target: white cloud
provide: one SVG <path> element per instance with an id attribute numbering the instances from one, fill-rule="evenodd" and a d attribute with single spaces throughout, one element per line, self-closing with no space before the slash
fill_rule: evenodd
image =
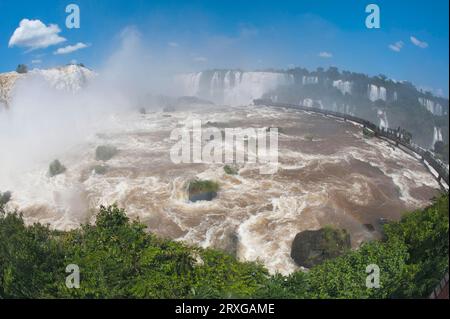
<path id="1" fill-rule="evenodd" d="M 30 62 L 33 64 L 41 64 L 42 62 L 42 60 L 38 59 L 34 59 Z"/>
<path id="2" fill-rule="evenodd" d="M 327 52 L 323 51 L 325 52 L 320 52 L 318 55 L 319 57 L 324 58 L 332 58 L 333 56 L 333 54 L 329 52 Z"/>
<path id="3" fill-rule="evenodd" d="M 59 48 L 53 53 L 56 55 L 64 54 L 68 54 L 84 48 L 86 48 L 90 45 L 85 44 L 81 42 L 76 43 L 78 44 L 73 45 L 69 45 L 65 47 L 61 48 Z"/>
<path id="4" fill-rule="evenodd" d="M 411 36 L 410 39 L 413 44 L 421 48 L 426 48 L 428 47 L 428 43 L 423 41 L 421 41 L 415 37 L 413 36 Z"/>
<path id="5" fill-rule="evenodd" d="M 180 45 L 176 42 L 168 42 L 168 45 L 171 47 L 177 47 Z"/>
<path id="6" fill-rule="evenodd" d="M 400 52 L 404 45 L 403 41 L 397 41 L 396 43 L 392 44 L 389 45 L 389 47 L 392 51 L 399 52 Z"/>
<path id="7" fill-rule="evenodd" d="M 200 56 L 197 57 L 196 58 L 195 56 L 194 61 L 199 62 L 206 62 L 207 60 L 207 58 Z"/>
<path id="8" fill-rule="evenodd" d="M 54 24 L 50 24 L 47 26 L 39 20 L 22 19 L 18 27 L 14 32 L 9 41 L 8 47 L 18 46 L 21 47 L 26 47 L 32 50 L 42 48 L 46 48 L 52 45 L 55 45 L 60 43 L 66 41 L 66 39 L 58 35 L 61 31 L 59 27 Z"/>

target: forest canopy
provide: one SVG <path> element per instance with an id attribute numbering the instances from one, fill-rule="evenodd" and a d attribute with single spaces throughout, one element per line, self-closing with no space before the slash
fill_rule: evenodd
<path id="1" fill-rule="evenodd" d="M 100 207 L 94 224 L 85 224 L 78 228 L 67 232 L 52 230 L 46 225 L 36 224 L 26 226 L 20 213 L 7 211 L 0 205 L 0 298 L 398 298 L 427 297 L 448 270 L 449 219 L 448 206 L 448 195 L 441 195 L 430 207 L 405 214 L 401 221 L 384 225 L 384 239 L 362 244 L 360 248 L 324 262 L 306 272 L 298 271 L 288 276 L 272 275 L 260 264 L 251 262 L 240 262 L 234 257 L 221 251 L 188 246 L 183 243 L 160 238 L 146 231 L 146 227 L 138 221 L 131 221 L 123 210 L 116 206 Z M 380 269 L 380 288 L 366 288 L 366 267 L 370 264 L 377 264 Z M 70 288 L 66 287 L 66 267 L 70 264 L 78 265 L 80 272 L 80 288 Z"/>

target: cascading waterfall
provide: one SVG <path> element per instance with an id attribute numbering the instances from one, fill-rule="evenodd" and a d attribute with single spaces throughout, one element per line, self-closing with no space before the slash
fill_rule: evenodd
<path id="1" fill-rule="evenodd" d="M 280 86 L 291 85 L 295 82 L 293 75 L 279 72 L 245 72 L 229 70 L 228 71 L 220 70 L 222 71 L 192 73 L 179 75 L 176 79 L 181 88 L 184 95 L 197 96 L 202 98 L 209 99 L 217 103 L 223 103 L 229 105 L 241 105 L 250 104 L 254 99 L 259 98 Z"/>
<path id="2" fill-rule="evenodd" d="M 302 83 L 303 85 L 308 84 L 317 84 L 318 82 L 318 77 L 316 76 L 303 76 L 302 81 Z"/>
<path id="3" fill-rule="evenodd" d="M 337 81 L 333 81 L 333 86 L 340 90 L 343 95 L 352 93 L 352 84 L 350 81 L 336 80 Z"/>
<path id="4" fill-rule="evenodd" d="M 197 72 L 199 73 L 193 73 L 177 75 L 175 78 L 175 82 L 179 85 L 183 95 L 192 96 L 196 96 L 199 94 L 200 84 L 200 80 L 202 76 L 202 72 Z"/>
<path id="5" fill-rule="evenodd" d="M 386 88 L 381 86 L 379 87 L 373 84 L 369 84 L 368 87 L 368 95 L 369 99 L 373 102 L 377 100 L 381 100 L 386 101 L 386 94 L 387 96 Z"/>
<path id="6" fill-rule="evenodd" d="M 441 128 L 439 127 L 434 127 L 433 139 L 432 148 L 433 148 L 436 142 L 441 141 L 443 140 Z"/>
<path id="7" fill-rule="evenodd" d="M 216 103 L 235 106 L 251 104 L 253 99 L 264 97 L 270 98 L 275 102 L 286 102 L 286 97 L 276 89 L 282 86 L 295 86 L 294 75 L 281 72 L 247 72 L 236 70 L 214 70 L 196 73 L 184 74 L 177 77 L 182 89 L 182 95 L 196 96 L 213 101 Z M 306 95 L 298 99 L 298 103 L 307 107 L 315 107 L 328 109 L 353 115 L 358 105 L 342 104 L 336 101 L 322 100 Z M 372 103 L 379 100 L 387 101 L 389 92 L 389 100 L 398 100 L 398 93 L 394 91 L 387 92 L 386 87 L 368 83 L 367 90 L 367 96 Z M 431 113 L 439 116 L 445 113 L 443 106 L 434 100 L 424 96 L 419 98 L 419 102 Z M 331 82 L 332 86 L 336 88 L 343 94 L 353 95 L 355 82 L 339 79 Z M 318 77 L 312 74 L 300 76 L 300 85 L 316 85 L 320 82 Z M 377 113 L 379 127 L 388 128 L 389 124 L 387 113 L 385 109 L 380 108 Z M 433 144 L 443 136 L 436 128 L 433 137 Z"/>
<path id="8" fill-rule="evenodd" d="M 378 110 L 377 115 L 379 119 L 379 126 L 383 128 L 389 128 L 389 125 L 387 116 L 386 111 L 382 110 Z"/>
<path id="9" fill-rule="evenodd" d="M 443 112 L 442 111 L 442 107 L 439 103 L 435 103 L 434 101 L 424 98 L 421 97 L 417 100 L 419 100 L 419 104 L 420 103 L 430 112 L 435 115 L 441 116 Z"/>

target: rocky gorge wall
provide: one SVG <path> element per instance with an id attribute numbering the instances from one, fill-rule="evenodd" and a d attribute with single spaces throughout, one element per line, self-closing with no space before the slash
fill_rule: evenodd
<path id="1" fill-rule="evenodd" d="M 402 127 L 413 133 L 413 139 L 423 147 L 432 148 L 438 140 L 448 144 L 448 112 L 449 108 L 448 99 L 434 96 L 427 92 L 422 92 L 408 82 L 390 80 L 383 76 L 370 77 L 365 75 L 343 71 L 341 74 L 335 67 L 328 70 L 319 69 L 311 72 L 304 69 L 277 70 L 247 72 L 239 70 L 213 70 L 179 75 L 175 80 L 183 95 L 196 96 L 207 99 L 219 104 L 234 105 L 245 105 L 258 98 L 270 98 L 273 102 L 299 104 L 357 116 L 376 123 L 381 127 L 390 128 Z"/>

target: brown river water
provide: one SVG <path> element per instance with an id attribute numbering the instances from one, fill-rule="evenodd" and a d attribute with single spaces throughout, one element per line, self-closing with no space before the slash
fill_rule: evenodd
<path id="1" fill-rule="evenodd" d="M 196 106 L 183 111 L 140 114 L 136 113 L 117 116 L 110 128 L 87 138 L 86 142 L 74 147 L 59 158 L 67 168 L 67 172 L 50 179 L 47 175 L 48 163 L 17 178 L 11 186 L 14 196 L 10 206 L 21 209 L 27 222 L 48 223 L 56 229 L 69 229 L 92 220 L 98 205 L 116 203 L 126 209 L 128 215 L 145 223 L 150 231 L 162 236 L 205 247 L 214 247 L 228 251 L 242 260 L 260 260 L 272 272 L 287 274 L 298 268 L 290 257 L 291 242 L 298 232 L 330 225 L 347 229 L 351 235 L 353 247 L 358 247 L 362 242 L 379 238 L 379 218 L 398 220 L 404 212 L 425 206 L 439 192 L 439 185 L 417 159 L 382 140 L 365 138 L 360 127 L 350 123 L 300 111 L 251 106 L 241 107 L 216 107 L 208 106 L 207 110 Z M 222 164 L 173 164 L 169 151 L 176 141 L 170 140 L 170 131 L 190 123 L 195 119 L 229 128 L 240 127 L 279 127 L 279 165 L 276 174 L 260 174 L 260 164 L 239 164 L 239 175 L 226 175 Z M 220 189 L 214 201 L 189 202 L 185 184 L 194 177 L 218 181 Z M 95 160 L 95 148 L 103 143 L 116 146 L 120 152 L 106 163 L 108 169 L 106 175 L 96 175 L 91 168 L 100 163 Z M 365 224 L 372 224 L 376 230 L 371 231 Z"/>

